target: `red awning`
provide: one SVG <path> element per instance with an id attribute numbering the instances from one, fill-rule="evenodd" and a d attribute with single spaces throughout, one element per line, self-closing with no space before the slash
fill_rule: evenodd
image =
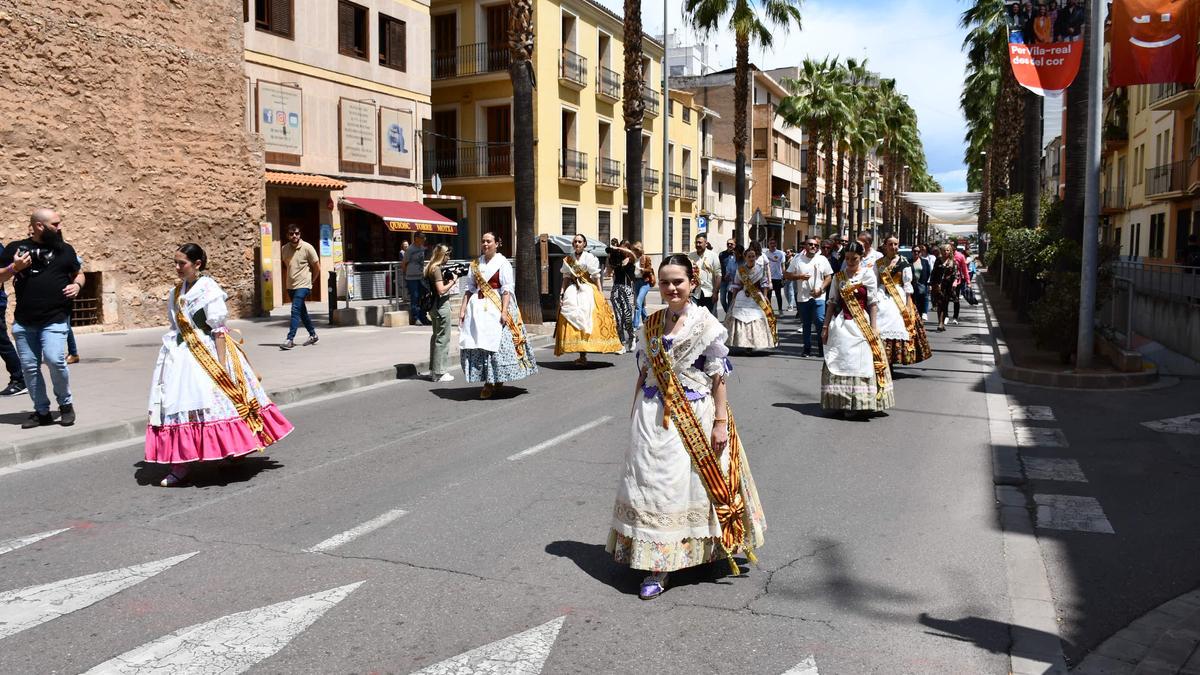
<path id="1" fill-rule="evenodd" d="M 439 234 L 457 234 L 457 223 L 436 212 L 419 202 L 350 197 L 342 200 L 345 205 L 372 213 L 382 218 L 389 229 L 398 232 L 425 232 Z"/>

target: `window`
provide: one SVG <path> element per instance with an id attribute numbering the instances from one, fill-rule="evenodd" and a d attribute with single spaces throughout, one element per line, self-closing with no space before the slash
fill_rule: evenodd
<path id="1" fill-rule="evenodd" d="M 724 185 L 723 181 L 717 181 L 718 195 L 718 199 L 723 201 L 724 193 Z"/>
<path id="2" fill-rule="evenodd" d="M 293 0 L 255 0 L 255 23 L 256 29 L 288 38 L 292 37 Z"/>
<path id="3" fill-rule="evenodd" d="M 684 106 L 682 109 L 682 119 L 685 124 L 691 124 L 691 111 L 690 107 Z"/>
<path id="4" fill-rule="evenodd" d="M 562 207 L 562 234 L 565 236 L 574 236 L 577 232 L 577 209 L 573 207 Z"/>
<path id="5" fill-rule="evenodd" d="M 675 117 L 675 100 L 668 100 L 668 113 L 669 117 Z"/>
<path id="6" fill-rule="evenodd" d="M 402 71 L 406 70 L 406 23 L 380 13 L 378 30 L 379 64 Z"/>
<path id="7" fill-rule="evenodd" d="M 598 237 L 600 241 L 607 244 L 611 237 L 611 213 L 608 211 L 598 211 Z"/>
<path id="8" fill-rule="evenodd" d="M 685 66 L 679 65 L 670 65 L 670 76 L 677 77 L 685 75 Z"/>
<path id="9" fill-rule="evenodd" d="M 674 248 L 673 244 L 674 238 L 674 228 L 673 217 L 668 217 L 667 240 L 667 244 L 665 248 L 665 253 L 670 254 Z"/>
<path id="10" fill-rule="evenodd" d="M 1163 257 L 1164 250 L 1165 230 L 1165 220 L 1166 214 L 1153 214 L 1150 220 L 1149 245 L 1148 255 L 1152 258 L 1159 258 Z"/>
<path id="11" fill-rule="evenodd" d="M 683 218 L 681 222 L 682 222 L 682 242 L 692 242 L 691 231 L 691 220 L 688 218 Z"/>
<path id="12" fill-rule="evenodd" d="M 368 28 L 369 14 L 366 8 L 343 0 L 339 0 L 338 7 L 338 49 L 340 54 L 366 60 L 368 52 Z"/>

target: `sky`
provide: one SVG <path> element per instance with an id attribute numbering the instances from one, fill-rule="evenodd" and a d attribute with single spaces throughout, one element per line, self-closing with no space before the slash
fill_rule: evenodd
<path id="1" fill-rule="evenodd" d="M 917 115 L 930 173 L 948 192 L 965 191 L 966 168 L 963 161 L 965 122 L 958 104 L 966 59 L 960 47 L 966 32 L 958 27 L 959 16 L 967 4 L 962 0 L 805 0 L 801 6 L 803 30 L 775 31 L 774 45 L 767 52 L 752 46 L 750 60 L 763 70 L 800 64 L 805 57 L 820 58 L 833 54 L 846 58 L 867 59 L 869 68 L 885 77 L 896 79 L 899 90 L 907 95 Z M 681 0 L 668 0 L 668 24 L 672 33 L 676 32 L 682 44 L 707 43 L 715 57 L 713 67 L 718 70 L 734 66 L 735 49 L 732 34 L 726 29 L 708 38 L 694 34 L 685 24 Z M 661 35 L 663 22 L 662 3 L 643 0 L 643 28 L 648 34 Z M 620 15 L 624 4 L 618 0 L 598 0 Z"/>

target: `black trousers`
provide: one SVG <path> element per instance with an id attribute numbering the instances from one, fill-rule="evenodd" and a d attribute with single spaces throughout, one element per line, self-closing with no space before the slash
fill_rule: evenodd
<path id="1" fill-rule="evenodd" d="M 23 373 L 20 361 L 14 345 L 11 340 L 6 323 L 6 309 L 5 305 L 0 305 L 0 357 L 3 361 L 11 381 L 18 382 L 24 382 Z"/>

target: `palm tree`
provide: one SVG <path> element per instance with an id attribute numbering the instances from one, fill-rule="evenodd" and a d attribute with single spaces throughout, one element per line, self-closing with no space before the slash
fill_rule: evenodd
<path id="1" fill-rule="evenodd" d="M 794 26 L 797 31 L 801 28 L 800 0 L 686 0 L 684 9 L 694 27 L 710 35 L 725 23 L 734 34 L 736 50 L 734 94 L 735 99 L 734 136 L 735 159 L 736 238 L 742 242 L 745 220 L 746 177 L 746 148 L 748 137 L 749 84 L 750 76 L 749 51 L 751 42 L 768 49 L 773 43 L 772 28 L 785 31 Z"/>
<path id="2" fill-rule="evenodd" d="M 625 0 L 624 7 L 623 51 L 624 63 L 623 109 L 626 137 L 625 147 L 626 181 L 626 194 L 631 233 L 633 241 L 643 241 L 644 212 L 643 191 L 642 136 L 645 105 L 642 92 L 644 87 L 641 9 L 641 0 Z M 667 253 L 665 239 L 662 243 L 664 258 Z"/>
<path id="3" fill-rule="evenodd" d="M 539 268 L 535 241 L 534 204 L 536 185 L 533 127 L 534 118 L 533 103 L 533 65 L 532 56 L 534 47 L 533 0 L 510 0 L 509 47 L 511 58 L 509 71 L 513 89 L 513 158 L 515 213 L 516 223 L 514 249 L 517 260 L 517 301 L 522 316 L 528 323 L 542 324 L 540 299 Z"/>
<path id="4" fill-rule="evenodd" d="M 853 219 L 855 199 L 854 183 L 857 164 L 856 155 L 857 151 L 851 137 L 865 122 L 865 112 L 863 104 L 866 98 L 871 76 L 866 66 L 866 59 L 860 62 L 852 58 L 846 61 L 838 97 L 846 114 L 839 120 L 840 124 L 836 133 L 839 156 L 835 189 L 837 216 L 837 226 L 839 233 L 845 223 L 844 210 L 848 203 L 842 197 L 847 185 L 845 178 L 846 169 L 849 169 L 849 185 L 848 204 Z"/>
<path id="5" fill-rule="evenodd" d="M 782 84 L 792 93 L 780 101 L 776 112 L 786 124 L 803 128 L 807 139 L 808 149 L 806 167 L 806 208 L 808 212 L 810 234 L 817 234 L 817 198 L 818 142 L 823 132 L 831 123 L 831 118 L 837 116 L 834 103 L 838 63 L 837 59 L 826 58 L 820 61 L 805 59 L 796 79 L 785 79 Z M 832 159 L 827 157 L 827 167 Z M 827 181 L 827 191 L 830 185 Z"/>

